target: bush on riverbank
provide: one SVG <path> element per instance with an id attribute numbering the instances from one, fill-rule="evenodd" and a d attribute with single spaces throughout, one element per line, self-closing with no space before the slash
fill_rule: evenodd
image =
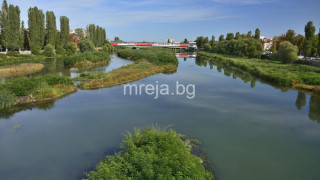
<path id="1" fill-rule="evenodd" d="M 282 61 L 282 62 L 286 64 L 291 63 L 298 60 L 298 55 L 297 57 L 298 51 L 299 51 L 297 46 L 295 46 L 289 42 L 288 41 L 284 41 L 280 43 L 280 45 L 279 50 L 273 55 L 272 56 L 273 59 Z"/>
<path id="2" fill-rule="evenodd" d="M 97 52 L 93 52 L 79 53 L 73 56 L 69 56 L 64 59 L 64 65 L 69 67 L 73 67 L 76 63 L 87 60 L 93 62 L 93 63 L 104 62 L 110 61 L 110 54 L 103 52 L 99 51 Z"/>
<path id="3" fill-rule="evenodd" d="M 118 56 L 124 58 L 130 59 L 133 60 L 145 59 L 152 63 L 156 65 L 160 65 L 171 64 L 177 65 L 178 63 L 178 61 L 174 53 L 171 50 L 163 49 L 147 48 L 145 49 L 136 50 L 132 49 L 119 49 L 118 52 Z"/>
<path id="4" fill-rule="evenodd" d="M 43 54 L 47 57 L 55 57 L 55 55 L 56 55 L 54 46 L 50 44 L 47 44 L 44 49 L 44 50 Z"/>
<path id="5" fill-rule="evenodd" d="M 95 50 L 94 45 L 92 42 L 86 39 L 81 41 L 79 46 L 80 50 L 80 52 L 84 53 L 85 52 L 93 52 Z"/>
<path id="6" fill-rule="evenodd" d="M 153 128 L 148 128 L 141 130 L 135 128 L 133 133 L 128 133 L 123 140 L 121 147 L 121 151 L 113 156 L 107 156 L 106 160 L 100 163 L 96 168 L 96 170 L 87 174 L 89 180 L 100 179 L 204 179 L 211 180 L 214 178 L 212 174 L 204 169 L 201 158 L 191 154 L 189 149 L 186 144 L 181 138 L 181 134 L 176 133 L 173 130 L 165 131 Z"/>
<path id="7" fill-rule="evenodd" d="M 264 80 L 274 83 L 286 86 L 291 86 L 296 87 L 303 88 L 303 85 L 309 85 L 313 87 L 305 86 L 310 90 L 320 92 L 320 67 L 314 67 L 305 65 L 293 64 L 284 64 L 280 61 L 276 61 L 256 59 L 234 58 L 227 57 L 220 55 L 211 53 L 203 52 L 199 52 L 197 55 L 204 56 L 218 60 L 222 63 L 236 67 L 246 71 Z"/>
<path id="8" fill-rule="evenodd" d="M 56 75 L 48 75 L 40 77 L 28 78 L 23 77 L 9 80 L 5 83 L 0 83 L 0 90 L 1 94 L 0 101 L 1 108 L 5 108 L 18 103 L 22 103 L 31 102 L 59 97 L 65 94 L 76 91 L 76 89 L 73 84 L 72 80 L 68 77 Z M 14 98 L 14 102 L 13 100 L 12 96 Z"/>

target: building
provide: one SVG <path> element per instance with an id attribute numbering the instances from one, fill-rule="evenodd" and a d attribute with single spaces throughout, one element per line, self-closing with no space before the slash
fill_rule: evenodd
<path id="1" fill-rule="evenodd" d="M 168 38 L 167 41 L 169 43 L 174 43 L 175 42 L 174 39 Z"/>
<path id="2" fill-rule="evenodd" d="M 271 50 L 271 49 L 273 45 L 273 40 L 262 36 L 261 35 L 260 40 L 263 46 L 263 51 L 267 51 Z"/>

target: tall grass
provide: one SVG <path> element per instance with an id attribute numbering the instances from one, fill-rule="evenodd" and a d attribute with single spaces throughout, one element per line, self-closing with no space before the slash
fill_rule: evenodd
<path id="1" fill-rule="evenodd" d="M 160 65 L 171 64 L 177 65 L 178 63 L 178 61 L 174 53 L 170 50 L 166 49 L 147 48 L 145 49 L 141 49 L 137 50 L 131 49 L 120 49 L 118 52 L 118 56 L 129 59 L 134 60 L 145 59 L 152 63 L 156 65 Z"/>
<path id="2" fill-rule="evenodd" d="M 110 54 L 105 52 L 99 51 L 97 52 L 92 52 L 78 53 L 75 55 L 66 57 L 64 60 L 64 65 L 69 67 L 73 67 L 76 63 L 87 60 L 88 61 L 90 61 L 94 63 L 108 61 L 110 61 Z"/>

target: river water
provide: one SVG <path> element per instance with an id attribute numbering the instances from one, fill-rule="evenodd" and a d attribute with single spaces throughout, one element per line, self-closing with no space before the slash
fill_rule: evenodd
<path id="1" fill-rule="evenodd" d="M 316 180 L 320 179 L 320 97 L 314 96 L 293 90 L 286 89 L 262 82 L 246 73 L 227 67 L 222 67 L 219 63 L 198 57 L 197 59 L 191 58 L 179 58 L 179 66 L 177 72 L 173 74 L 159 74 L 134 82 L 136 84 L 168 84 L 170 88 L 174 88 L 178 80 L 181 85 L 194 84 L 196 95 L 194 99 L 189 99 L 184 95 L 175 95 L 161 96 L 157 99 L 144 93 L 140 96 L 131 95 L 124 95 L 124 85 L 92 91 L 79 91 L 55 102 L 38 105 L 23 106 L 0 112 L 0 180 L 25 179 L 81 179 L 85 171 L 91 169 L 108 154 L 118 151 L 123 135 L 134 127 L 143 127 L 157 124 L 162 127 L 170 127 L 179 132 L 201 141 L 218 179 L 225 180 L 271 180 Z M 100 72 L 105 72 L 132 62 L 114 56 L 110 65 L 96 68 L 89 71 Z M 64 70 L 59 73 L 74 76 L 69 72 Z"/>

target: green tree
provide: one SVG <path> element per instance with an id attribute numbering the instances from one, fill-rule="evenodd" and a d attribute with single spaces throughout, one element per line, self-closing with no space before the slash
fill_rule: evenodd
<path id="1" fill-rule="evenodd" d="M 206 44 L 204 44 L 204 50 L 207 51 L 211 51 L 212 50 L 212 46 L 208 43 Z"/>
<path id="2" fill-rule="evenodd" d="M 299 34 L 295 37 L 295 40 L 294 40 L 299 50 L 299 52 L 302 52 L 303 51 L 303 47 L 305 42 L 305 37 L 303 35 Z"/>
<path id="3" fill-rule="evenodd" d="M 189 44 L 189 42 L 187 38 L 185 38 L 183 42 L 185 44 Z"/>
<path id="4" fill-rule="evenodd" d="M 205 37 L 203 41 L 203 45 L 206 44 L 210 43 L 209 42 L 209 38 L 207 37 Z"/>
<path id="5" fill-rule="evenodd" d="M 76 44 L 72 42 L 68 42 L 66 45 L 66 49 L 65 47 L 66 51 L 66 54 L 69 56 L 71 56 L 75 54 L 77 50 L 77 45 Z"/>
<path id="6" fill-rule="evenodd" d="M 80 28 L 79 28 L 75 29 L 75 31 L 76 37 L 77 35 L 80 39 L 81 40 L 85 39 L 85 34 L 84 29 Z"/>
<path id="7" fill-rule="evenodd" d="M 319 27 L 318 40 L 318 56 L 320 53 L 320 29 Z"/>
<path id="8" fill-rule="evenodd" d="M 237 40 L 239 40 L 241 36 L 239 31 L 238 33 L 237 31 L 235 38 Z"/>
<path id="9" fill-rule="evenodd" d="M 2 4 L 1 15 L 1 43 L 4 48 L 8 48 L 10 32 L 9 19 L 9 10 L 8 5 L 6 0 L 4 0 Z"/>
<path id="10" fill-rule="evenodd" d="M 224 35 L 220 35 L 219 37 L 219 41 L 224 41 L 225 39 L 224 40 Z"/>
<path id="11" fill-rule="evenodd" d="M 9 6 L 8 23 L 9 29 L 7 43 L 8 49 L 13 50 L 17 50 L 19 49 L 21 44 L 20 41 L 21 36 L 20 33 L 21 33 L 20 26 L 20 10 L 18 6 L 15 6 L 10 4 Z"/>
<path id="12" fill-rule="evenodd" d="M 57 30 L 56 21 L 56 17 L 54 13 L 55 12 L 49 11 L 47 11 L 46 14 L 46 44 L 50 44 L 54 46 L 56 42 L 56 36 Z"/>
<path id="13" fill-rule="evenodd" d="M 56 55 L 54 46 L 50 44 L 47 44 L 44 49 L 44 50 L 43 54 L 48 57 L 54 57 Z"/>
<path id="14" fill-rule="evenodd" d="M 210 43 L 211 47 L 215 42 L 215 37 L 216 36 L 212 35 Z"/>
<path id="15" fill-rule="evenodd" d="M 28 13 L 29 20 L 28 21 L 29 33 L 28 35 L 29 39 L 29 43 L 31 47 L 34 46 L 39 46 L 41 49 L 44 45 L 45 41 L 45 36 L 44 17 L 44 12 L 36 7 L 33 8 L 29 8 Z"/>
<path id="16" fill-rule="evenodd" d="M 304 45 L 303 52 L 305 56 L 312 56 L 313 54 L 314 38 L 315 30 L 315 26 L 314 26 L 312 21 L 309 21 L 305 27 L 305 41 Z"/>
<path id="17" fill-rule="evenodd" d="M 234 33 L 227 33 L 226 40 L 233 40 L 234 38 Z"/>
<path id="18" fill-rule="evenodd" d="M 247 38 L 252 38 L 252 31 L 249 31 L 247 34 Z"/>
<path id="19" fill-rule="evenodd" d="M 254 37 L 255 39 L 260 41 L 260 29 L 258 27 L 255 31 L 255 36 Z"/>
<path id="20" fill-rule="evenodd" d="M 295 46 L 289 42 L 288 41 L 284 41 L 282 42 L 281 43 L 278 51 L 275 55 L 275 58 L 282 61 L 284 63 L 291 63 L 296 60 L 298 60 L 297 53 L 298 55 L 298 50 L 297 46 Z"/>
<path id="21" fill-rule="evenodd" d="M 69 18 L 65 16 L 61 16 L 60 19 L 60 38 L 61 44 L 62 46 L 66 46 L 68 42 L 69 38 L 70 30 L 69 22 Z"/>
<path id="22" fill-rule="evenodd" d="M 295 31 L 293 30 L 289 30 L 286 32 L 285 39 L 285 40 L 290 42 L 291 44 L 296 45 L 297 45 L 295 41 Z"/>
<path id="23" fill-rule="evenodd" d="M 94 46 L 92 42 L 86 39 L 81 41 L 79 46 L 80 48 L 80 52 L 90 52 L 94 51 Z"/>
<path id="24" fill-rule="evenodd" d="M 203 48 L 204 44 L 204 37 L 203 36 L 199 36 L 198 38 L 197 36 L 196 43 L 197 47 L 199 48 Z"/>

